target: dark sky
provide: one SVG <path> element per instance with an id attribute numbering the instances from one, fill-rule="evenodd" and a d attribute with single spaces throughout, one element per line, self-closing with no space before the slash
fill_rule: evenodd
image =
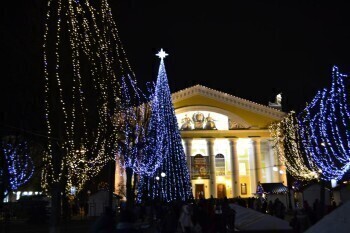
<path id="1" fill-rule="evenodd" d="M 112 9 L 127 53 L 134 69 L 140 79 L 151 79 L 156 77 L 159 60 L 153 55 L 162 47 L 170 54 L 165 61 L 171 90 L 176 91 L 196 84 L 200 84 L 266 105 L 273 95 L 281 91 L 284 95 L 285 111 L 302 109 L 318 90 L 331 84 L 331 72 L 332 65 L 338 65 L 342 71 L 348 73 L 350 69 L 350 6 L 344 1 L 220 1 L 111 1 Z"/>
<path id="2" fill-rule="evenodd" d="M 159 61 L 155 55 L 161 47 L 169 54 L 165 61 L 170 87 L 173 92 L 196 84 L 200 84 L 265 105 L 278 92 L 283 92 L 284 111 L 294 110 L 299 111 L 305 107 L 305 103 L 313 98 L 317 91 L 331 84 L 331 67 L 336 64 L 345 73 L 350 73 L 350 8 L 346 1 L 265 1 L 261 0 L 249 1 L 195 1 L 153 0 L 149 1 L 139 0 L 109 0 L 127 56 L 140 84 L 156 79 Z M 1 119 L 6 119 L 6 124 L 28 128 L 28 122 L 35 126 L 44 120 L 38 107 L 42 102 L 41 96 L 42 88 L 42 45 L 43 25 L 46 1 L 42 0 L 9 1 L 2 7 L 3 27 L 2 33 L 3 61 L 1 93 L 2 107 Z"/>

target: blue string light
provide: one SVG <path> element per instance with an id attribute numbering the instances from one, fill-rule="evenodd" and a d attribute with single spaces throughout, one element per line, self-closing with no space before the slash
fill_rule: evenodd
<path id="1" fill-rule="evenodd" d="M 153 200 L 155 199 L 159 199 L 166 202 L 170 202 L 176 200 L 189 201 L 192 197 L 192 188 L 190 182 L 190 178 L 183 147 L 181 143 L 181 137 L 171 97 L 171 94 L 168 82 L 163 58 L 167 55 L 162 49 L 157 55 L 161 58 L 155 90 L 155 93 L 153 97 L 152 114 L 152 118 L 150 123 L 151 131 L 155 133 L 149 135 L 151 138 L 153 135 L 153 142 L 158 142 L 159 144 L 150 143 L 148 149 L 151 153 L 147 153 L 147 158 L 152 158 L 152 153 L 155 155 L 161 154 L 163 159 L 161 165 L 152 176 L 141 176 L 138 188 L 137 201 L 142 202 L 145 198 Z"/>
<path id="2" fill-rule="evenodd" d="M 123 76 L 121 83 L 121 97 L 120 101 L 121 111 L 120 111 L 117 124 L 120 125 L 118 151 L 120 166 L 124 168 L 130 168 L 139 175 L 146 175 L 151 176 L 160 165 L 162 160 L 161 139 L 161 124 L 158 122 L 159 118 L 157 114 L 152 114 L 150 117 L 150 109 L 156 109 L 158 103 L 156 99 L 150 102 L 146 95 L 137 87 L 136 82 L 131 77 L 125 78 Z"/>
<path id="3" fill-rule="evenodd" d="M 339 72 L 338 67 L 334 66 L 332 70 L 332 84 L 330 90 L 326 89 L 319 91 L 311 102 L 298 117 L 298 122 L 300 126 L 300 133 L 306 152 L 319 168 L 321 173 L 321 179 L 328 181 L 334 179 L 339 181 L 350 168 L 350 117 L 349 106 L 347 102 L 347 91 L 344 82 L 347 76 Z"/>
<path id="4" fill-rule="evenodd" d="M 9 143 L 4 144 L 3 147 L 4 157 L 6 161 L 8 172 L 8 177 L 11 190 L 16 190 L 25 183 L 29 181 L 33 174 L 34 170 L 34 165 L 32 160 L 28 154 L 29 152 L 28 147 L 26 142 L 20 142 L 15 144 Z"/>

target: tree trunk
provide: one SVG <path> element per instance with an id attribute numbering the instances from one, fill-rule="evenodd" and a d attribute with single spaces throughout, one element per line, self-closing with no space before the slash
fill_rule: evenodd
<path id="1" fill-rule="evenodd" d="M 127 203 L 127 207 L 130 208 L 134 206 L 134 194 L 132 184 L 133 172 L 132 168 L 128 167 L 126 169 L 126 179 L 127 177 L 126 184 L 126 193 Z"/>
<path id="2" fill-rule="evenodd" d="M 115 161 L 113 160 L 112 159 L 109 163 L 108 180 L 109 184 L 108 199 L 108 206 L 114 210 L 115 208 L 115 206 L 113 206 L 113 196 L 115 188 Z"/>
<path id="3" fill-rule="evenodd" d="M 320 188 L 320 211 L 319 215 L 321 219 L 324 215 L 325 209 L 326 204 L 325 206 L 325 181 L 321 180 L 320 183 L 321 187 Z"/>
<path id="4" fill-rule="evenodd" d="M 60 224 L 61 210 L 61 185 L 57 182 L 52 185 L 51 195 L 52 193 L 51 202 L 51 207 L 50 226 L 50 233 L 59 233 L 60 231 L 60 227 L 59 229 Z"/>
<path id="5" fill-rule="evenodd" d="M 7 187 L 9 186 L 8 177 L 8 173 L 7 160 L 6 162 L 5 157 L 2 146 L 1 144 L 0 149 L 0 169 L 2 170 L 2 174 L 0 174 L 0 209 L 2 209 L 3 205 L 3 201 L 5 197 L 4 194 L 7 189 L 8 189 Z"/>

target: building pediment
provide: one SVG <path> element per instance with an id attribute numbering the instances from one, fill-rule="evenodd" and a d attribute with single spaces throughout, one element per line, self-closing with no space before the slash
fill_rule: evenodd
<path id="1" fill-rule="evenodd" d="M 193 111 L 203 111 L 214 112 L 225 115 L 232 121 L 236 128 L 252 128 L 250 129 L 259 128 L 266 128 L 271 122 L 280 120 L 284 117 L 286 113 L 277 109 L 263 105 L 238 97 L 219 91 L 200 85 L 195 85 L 172 94 L 172 98 L 175 109 L 177 115 L 190 110 L 193 118 Z"/>

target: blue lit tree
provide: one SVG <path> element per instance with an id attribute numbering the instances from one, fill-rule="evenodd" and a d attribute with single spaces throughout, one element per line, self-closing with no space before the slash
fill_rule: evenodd
<path id="1" fill-rule="evenodd" d="M 5 183 L 4 190 L 6 192 L 15 191 L 21 186 L 28 182 L 32 176 L 34 171 L 34 165 L 32 160 L 29 154 L 29 150 L 28 146 L 26 142 L 15 137 L 10 137 L 2 141 L 1 145 L 2 155 L 3 156 L 1 170 L 1 174 L 4 185 Z"/>
<path id="2" fill-rule="evenodd" d="M 145 152 L 146 159 L 151 159 L 155 155 L 162 155 L 161 166 L 151 175 L 144 175 L 140 177 L 140 181 L 138 187 L 138 203 L 147 200 L 154 200 L 159 199 L 166 202 L 178 200 L 187 201 L 192 199 L 192 190 L 190 182 L 190 178 L 185 155 L 181 140 L 181 136 L 179 131 L 174 109 L 172 102 L 170 89 L 168 83 L 164 62 L 164 58 L 167 54 L 162 50 L 157 54 L 161 59 L 157 81 L 155 87 L 155 92 L 152 98 L 152 103 L 150 125 L 149 131 L 147 135 L 148 140 Z"/>
<path id="3" fill-rule="evenodd" d="M 153 137 L 148 137 L 148 135 L 153 129 L 149 123 L 154 124 L 153 117 L 150 121 L 151 102 L 147 96 L 138 88 L 135 81 L 129 77 L 123 77 L 121 83 L 121 94 L 118 100 L 120 108 L 116 116 L 116 125 L 118 129 L 118 155 L 116 158 L 119 163 L 119 166 L 125 171 L 126 177 L 126 194 L 128 206 L 132 206 L 134 202 L 136 184 L 139 176 L 146 175 L 152 175 L 159 166 L 162 158 L 161 154 L 152 153 L 153 155 L 148 158 L 144 154 L 152 152 L 148 149 L 153 149 L 154 146 L 161 145 L 158 139 L 161 137 L 156 137 L 154 142 Z M 133 179 L 134 184 L 131 183 Z"/>
<path id="4" fill-rule="evenodd" d="M 335 65 L 332 70 L 332 84 L 330 90 L 326 89 L 319 91 L 312 101 L 298 117 L 298 123 L 300 127 L 300 135 L 306 151 L 308 153 L 308 157 L 312 159 L 316 165 L 321 171 L 321 179 L 326 181 L 335 180 L 340 180 L 350 168 L 350 120 L 349 103 L 347 102 L 346 75 L 340 73 Z"/>

